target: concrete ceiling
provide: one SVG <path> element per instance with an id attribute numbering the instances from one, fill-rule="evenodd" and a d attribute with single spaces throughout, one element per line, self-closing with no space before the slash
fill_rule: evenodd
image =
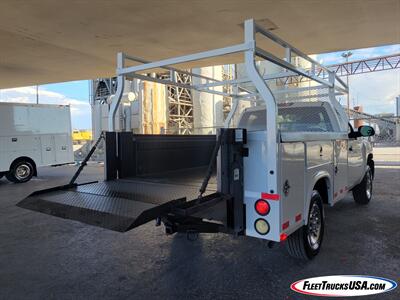
<path id="1" fill-rule="evenodd" d="M 123 51 L 149 60 L 153 60 L 226 46 L 242 42 L 242 30 L 238 24 L 249 18 L 263 21 L 266 25 L 275 28 L 274 32 L 308 54 L 400 43 L 400 0 L 282 0 L 278 1 L 258 0 L 184 0 L 180 1 L 166 0 L 116 0 L 112 1 L 98 0 L 67 1 L 63 0 L 0 0 L 0 88 L 110 76 L 115 75 L 115 59 L 117 51 Z M 213 61 L 207 64 L 219 62 Z"/>

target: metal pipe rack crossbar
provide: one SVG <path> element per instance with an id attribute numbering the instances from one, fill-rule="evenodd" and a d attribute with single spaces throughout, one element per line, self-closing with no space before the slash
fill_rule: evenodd
<path id="1" fill-rule="evenodd" d="M 168 59 L 152 62 L 137 57 L 119 53 L 119 59 L 121 60 L 117 69 L 117 75 L 129 78 L 135 78 L 198 91 L 230 97 L 243 97 L 243 95 L 220 92 L 210 88 L 219 86 L 234 85 L 251 82 L 250 78 L 237 79 L 220 81 L 209 77 L 172 67 L 172 65 L 196 61 L 250 50 L 254 52 L 254 55 L 269 61 L 285 69 L 285 72 L 263 76 L 263 80 L 270 80 L 288 77 L 299 76 L 305 77 L 322 84 L 327 87 L 333 88 L 345 94 L 348 90 L 346 85 L 335 73 L 333 81 L 317 76 L 320 74 L 315 72 L 316 69 L 331 73 L 331 71 L 314 60 L 299 50 L 269 31 L 261 27 L 251 20 L 254 24 L 254 33 L 260 34 L 286 49 L 286 60 L 281 59 L 269 52 L 257 47 L 255 39 L 251 41 L 231 46 Z M 199 84 L 195 85 L 178 83 L 172 80 L 162 79 L 156 78 L 137 73 L 151 70 L 159 68 L 165 69 L 174 72 L 178 72 L 202 79 L 206 80 L 206 84 Z M 310 70 L 304 70 L 295 66 L 291 62 L 292 53 L 308 61 L 312 66 Z M 125 60 L 129 60 L 142 63 L 141 65 L 125 67 Z M 335 85 L 335 79 L 342 87 Z M 242 88 L 241 91 L 251 93 Z"/>
<path id="2" fill-rule="evenodd" d="M 117 68 L 117 75 L 130 75 L 134 77 L 134 73 L 163 67 L 178 64 L 195 61 L 201 60 L 209 58 L 231 54 L 246 51 L 254 48 L 254 43 L 247 44 L 243 43 L 223 48 L 216 49 L 197 53 L 163 60 L 158 61 L 131 67 L 121 68 Z"/>
<path id="3" fill-rule="evenodd" d="M 118 89 L 111 108 L 109 118 L 109 127 L 113 128 L 113 120 L 116 108 L 122 96 L 123 82 L 126 78 L 134 78 L 182 88 L 234 98 L 243 99 L 257 98 L 257 93 L 249 91 L 239 85 L 243 83 L 248 83 L 253 81 L 250 77 L 238 79 L 220 80 L 172 67 L 174 65 L 207 59 L 237 53 L 252 53 L 253 61 L 255 63 L 257 56 L 283 68 L 283 72 L 261 76 L 264 81 L 298 76 L 305 77 L 320 84 L 325 87 L 333 89 L 341 93 L 348 93 L 348 88 L 344 82 L 332 71 L 328 69 L 302 52 L 298 49 L 274 34 L 258 25 L 254 20 L 250 19 L 245 22 L 245 32 L 246 26 L 252 28 L 251 37 L 246 37 L 246 32 L 244 43 L 226 47 L 152 62 L 133 56 L 118 52 L 117 61 L 118 66 L 116 71 L 120 88 Z M 178 72 L 205 80 L 205 83 L 197 84 L 191 84 L 179 83 L 173 80 L 173 75 L 170 80 L 153 77 L 145 74 L 148 71 L 160 68 L 172 72 Z M 256 46 L 256 34 L 259 34 L 285 49 L 286 56 L 284 60 L 267 51 Z M 311 64 L 311 68 L 307 70 L 298 67 L 292 63 L 292 59 L 293 55 L 298 56 L 307 61 Z M 228 93 L 215 90 L 216 86 L 237 86 L 236 93 Z M 126 66 L 126 60 L 142 63 L 140 65 L 130 66 Z M 332 75 L 327 79 L 323 76 L 318 76 L 322 73 L 315 70 L 320 70 Z M 341 87 L 336 84 L 337 81 Z"/>

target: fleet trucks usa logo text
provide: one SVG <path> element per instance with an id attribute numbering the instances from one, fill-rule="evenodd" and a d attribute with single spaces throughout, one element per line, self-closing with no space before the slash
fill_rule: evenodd
<path id="1" fill-rule="evenodd" d="M 398 285 L 395 281 L 388 279 L 379 277 L 356 275 L 337 275 L 333 276 L 316 277 L 300 280 L 293 283 L 290 286 L 292 290 L 303 294 L 316 296 L 337 297 L 342 297 L 357 296 L 370 295 L 388 292 L 395 289 Z"/>

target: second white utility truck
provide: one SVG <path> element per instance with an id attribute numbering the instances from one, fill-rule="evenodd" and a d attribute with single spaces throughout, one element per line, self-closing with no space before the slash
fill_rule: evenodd
<path id="1" fill-rule="evenodd" d="M 81 184 L 74 183 L 81 168 L 67 185 L 35 192 L 17 205 L 21 207 L 118 231 L 125 232 L 152 220 L 158 225 L 165 224 L 166 233 L 185 232 L 193 239 L 200 232 L 220 232 L 286 243 L 289 254 L 302 259 L 311 259 L 320 252 L 324 234 L 324 205 L 334 205 L 352 191 L 355 203 L 366 204 L 371 200 L 374 165 L 371 146 L 367 138 L 375 133 L 371 126 L 362 126 L 354 130 L 350 124 L 345 111 L 335 98 L 346 93 L 348 88 L 335 74 L 275 35 L 259 26 L 252 19 L 244 23 L 245 38 L 243 43 L 219 49 L 153 62 L 148 62 L 122 53 L 118 54 L 118 89 L 110 107 L 109 131 L 104 133 L 106 147 L 105 182 Z M 219 128 L 216 135 L 145 135 L 114 131 L 116 112 L 123 94 L 125 81 L 135 78 L 232 98 L 232 107 L 223 128 Z M 246 77 L 234 78 L 223 81 L 177 69 L 172 66 L 230 54 L 243 55 Z M 198 84 L 176 82 L 168 76 L 159 77 L 143 75 L 160 68 L 170 72 L 181 72 L 200 79 Z M 257 34 L 283 48 L 286 58 L 282 59 L 258 46 L 255 38 Z M 260 60 L 265 60 L 274 72 L 260 72 Z M 305 70 L 297 64 L 302 59 L 308 66 Z M 132 66 L 132 60 L 142 64 Z"/>
<path id="2" fill-rule="evenodd" d="M 60 165 L 74 162 L 71 135 L 71 126 L 70 107 L 62 105 L 30 104 L 22 103 L 5 103 L 0 103 L 0 178 L 4 176 L 10 181 L 16 183 L 28 182 L 32 177 L 37 175 L 37 168 L 43 166 Z"/>

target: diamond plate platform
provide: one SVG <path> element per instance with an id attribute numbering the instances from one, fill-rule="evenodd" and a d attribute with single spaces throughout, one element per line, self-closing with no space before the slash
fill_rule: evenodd
<path id="1" fill-rule="evenodd" d="M 171 208 L 183 203 L 187 200 L 195 199 L 198 195 L 197 179 L 188 172 L 181 176 L 177 174 L 167 177 L 151 179 L 150 177 L 138 179 L 126 179 L 87 184 L 58 190 L 40 191 L 32 194 L 17 204 L 20 207 L 63 218 L 70 219 L 120 232 L 124 232 L 150 221 L 171 210 Z M 206 193 L 210 193 L 215 190 L 211 188 Z M 171 182 L 180 182 L 175 185 Z"/>

